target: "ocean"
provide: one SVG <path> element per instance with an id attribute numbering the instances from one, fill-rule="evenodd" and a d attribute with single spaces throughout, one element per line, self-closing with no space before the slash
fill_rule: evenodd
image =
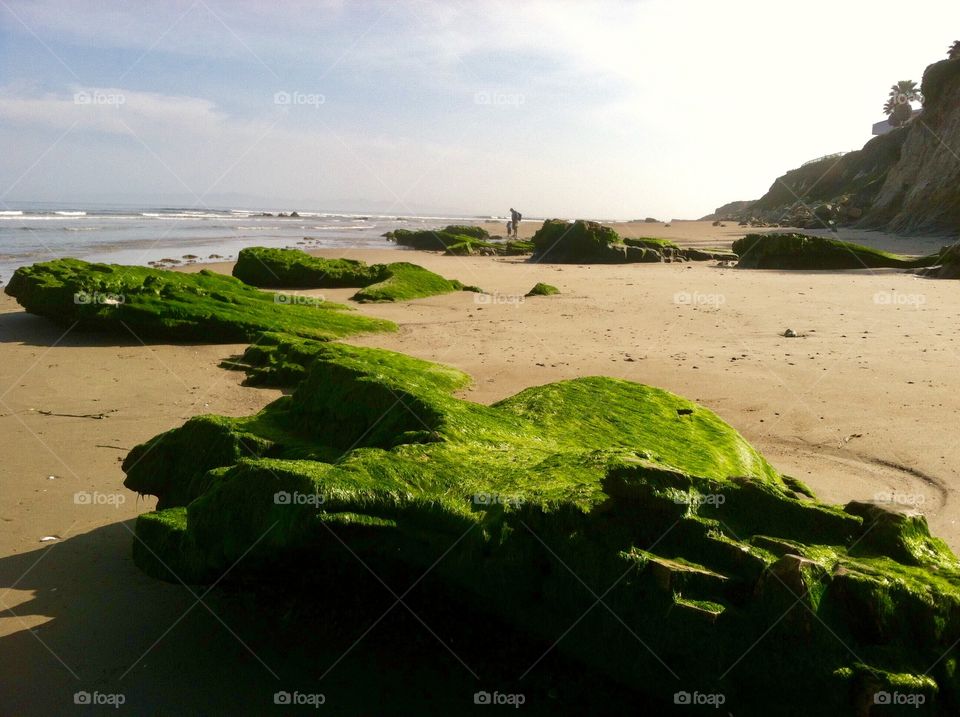
<path id="1" fill-rule="evenodd" d="M 197 262 L 235 259 L 240 249 L 250 246 L 309 248 L 396 248 L 382 234 L 400 227 L 413 229 L 436 228 L 452 223 L 477 222 L 491 217 L 381 215 L 297 210 L 298 216 L 289 216 L 292 210 L 211 209 L 119 207 L 52 207 L 48 205 L 7 204 L 0 211 L 0 282 L 6 282 L 17 267 L 66 256 L 92 261 L 142 265 L 163 259 L 177 259 L 186 263 L 185 255 L 195 255 Z"/>

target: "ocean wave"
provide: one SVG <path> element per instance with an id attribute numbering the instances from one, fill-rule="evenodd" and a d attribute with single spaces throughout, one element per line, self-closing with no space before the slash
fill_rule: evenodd
<path id="1" fill-rule="evenodd" d="M 0 217 L 9 217 L 22 216 L 24 212 L 16 210 L 6 210 L 4 211 L 0 211 Z"/>
<path id="2" fill-rule="evenodd" d="M 81 216 L 86 216 L 88 212 L 82 211 L 56 211 L 52 213 L 58 216 L 78 217 Z"/>

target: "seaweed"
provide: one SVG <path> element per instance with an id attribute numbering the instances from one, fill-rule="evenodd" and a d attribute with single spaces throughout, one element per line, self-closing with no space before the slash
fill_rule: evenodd
<path id="1" fill-rule="evenodd" d="M 960 635 L 960 565 L 943 542 L 930 537 L 925 521 L 880 507 L 851 504 L 845 508 L 819 503 L 803 483 L 781 475 L 733 429 L 706 408 L 660 389 L 611 378 L 588 377 L 533 387 L 488 407 L 455 397 L 470 381 L 461 371 L 388 351 L 268 334 L 234 363 L 258 383 L 295 385 L 293 392 L 247 418 L 199 417 L 134 449 L 124 463 L 127 488 L 159 496 L 161 509 L 138 519 L 135 558 L 142 569 L 157 577 L 205 583 L 269 571 L 280 584 L 316 580 L 318 589 L 350 591 L 350 584 L 324 582 L 357 556 L 374 570 L 416 574 L 428 568 L 469 606 L 484 605 L 520 630 L 552 640 L 576 622 L 576 633 L 559 645 L 569 656 L 653 696 L 682 689 L 722 691 L 731 710 L 790 704 L 785 713 L 846 713 L 886 689 L 922 694 L 929 704 L 949 705 L 959 687 L 952 661 L 936 661 Z M 304 573 L 302 565 L 326 566 L 320 572 Z M 588 610 L 600 595 L 605 609 Z"/>

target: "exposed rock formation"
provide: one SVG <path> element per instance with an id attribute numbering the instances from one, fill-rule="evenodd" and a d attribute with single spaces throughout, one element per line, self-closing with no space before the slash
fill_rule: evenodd
<path id="1" fill-rule="evenodd" d="M 740 257 L 737 266 L 741 268 L 830 270 L 876 268 L 913 268 L 940 264 L 939 254 L 923 257 L 906 257 L 849 242 L 840 241 L 835 239 L 794 233 L 778 233 L 774 234 L 750 234 L 733 242 L 733 251 Z"/>
<path id="2" fill-rule="evenodd" d="M 131 338 L 177 341 L 238 342 L 254 340 L 262 331 L 279 331 L 316 339 L 334 339 L 362 332 L 397 329 L 392 322 L 359 315 L 346 306 L 309 297 L 259 291 L 235 278 L 205 270 L 192 274 L 140 267 L 89 263 L 74 259 L 61 259 L 20 268 L 14 274 L 5 290 L 27 310 L 62 324 L 116 332 Z"/>
<path id="3" fill-rule="evenodd" d="M 621 238 L 615 230 L 597 222 L 577 220 L 573 223 L 558 219 L 547 220 L 533 237 L 534 259 L 539 262 L 556 263 L 642 263 L 735 258 L 730 252 L 682 249 L 669 240 L 652 238 Z"/>
<path id="4" fill-rule="evenodd" d="M 523 255 L 533 252 L 533 245 L 527 241 L 494 241 L 483 227 L 469 225 L 449 225 L 443 229 L 433 230 L 415 230 L 397 229 L 385 234 L 386 237 L 400 245 L 422 250 L 442 251 L 449 255 Z"/>
<path id="5" fill-rule="evenodd" d="M 861 150 L 822 158 L 790 171 L 777 179 L 763 197 L 744 206 L 737 202 L 726 205 L 705 219 L 735 218 L 747 224 L 773 223 L 800 228 L 829 228 L 842 225 L 907 233 L 957 233 L 960 229 L 960 58 L 935 63 L 926 69 L 923 80 L 924 112 L 905 126 L 870 140 Z"/>
<path id="6" fill-rule="evenodd" d="M 899 232 L 960 232 L 960 58 L 940 62 L 928 67 L 923 77 L 924 113 L 909 125 L 898 162 L 890 170 L 874 204 L 861 223 L 864 227 L 880 227 Z"/>
<path id="7" fill-rule="evenodd" d="M 524 631 L 551 641 L 574 626 L 578 629 L 558 646 L 584 665 L 668 701 L 676 689 L 724 694 L 726 709 L 737 714 L 851 714 L 881 691 L 907 692 L 946 715 L 960 696 L 955 657 L 947 651 L 960 636 L 960 565 L 943 542 L 930 536 L 923 516 L 900 514 L 882 505 L 852 503 L 843 509 L 818 503 L 803 483 L 777 473 L 744 439 L 709 410 L 664 391 L 616 379 L 584 378 L 532 388 L 489 407 L 453 397 L 469 380 L 456 370 L 385 351 L 269 335 L 250 348 L 242 361 L 256 382 L 298 387 L 251 418 L 201 416 L 134 449 L 124 462 L 127 488 L 159 497 L 158 510 L 138 518 L 133 556 L 142 570 L 165 579 L 209 584 L 220 579 L 302 588 L 308 602 L 321 590 L 351 591 L 350 570 L 358 557 L 378 575 L 418 575 L 430 568 L 465 610 L 480 604 Z"/>
<path id="8" fill-rule="evenodd" d="M 328 259 L 312 256 L 299 250 L 252 247 L 241 250 L 233 271 L 234 276 L 253 286 L 276 288 L 320 288 L 361 287 L 352 299 L 361 302 L 382 302 L 407 300 L 464 290 L 479 290 L 474 287 L 467 287 L 456 280 L 449 280 L 412 263 L 403 262 L 369 265 L 361 261 L 346 259 Z"/>

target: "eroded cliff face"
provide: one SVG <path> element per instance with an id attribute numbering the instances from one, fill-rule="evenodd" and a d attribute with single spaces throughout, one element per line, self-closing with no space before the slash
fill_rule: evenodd
<path id="1" fill-rule="evenodd" d="M 924 114 L 909 125 L 899 160 L 888 172 L 885 181 L 870 210 L 860 224 L 867 228 L 882 228 L 903 233 L 942 232 L 957 233 L 960 229 L 960 58 L 937 63 L 928 67 L 924 75 L 922 88 L 925 99 Z"/>
<path id="2" fill-rule="evenodd" d="M 925 99 L 924 113 L 906 126 L 870 140 L 862 149 L 839 156 L 829 156 L 789 171 L 775 180 L 766 194 L 757 201 L 736 207 L 733 218 L 756 225 L 778 225 L 805 228 L 824 228 L 841 225 L 906 233 L 939 233 L 953 235 L 960 233 L 960 58 L 934 63 L 924 73 L 922 88 Z"/>

